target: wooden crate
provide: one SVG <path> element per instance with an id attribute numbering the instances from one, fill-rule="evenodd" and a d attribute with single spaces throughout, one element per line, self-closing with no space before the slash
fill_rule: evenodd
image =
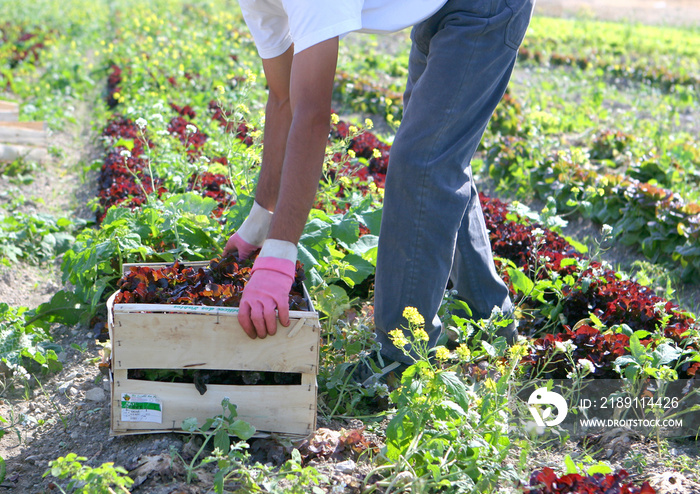
<path id="1" fill-rule="evenodd" d="M 111 435 L 163 432 L 181 432 L 182 420 L 196 416 L 200 425 L 207 419 L 222 413 L 221 402 L 227 396 L 237 407 L 238 417 L 252 424 L 261 433 L 280 433 L 301 437 L 312 433 L 316 427 L 317 374 L 320 337 L 319 318 L 306 294 L 311 311 L 290 311 L 291 325 L 285 328 L 279 324 L 277 335 L 252 340 L 244 333 L 237 320 L 238 309 L 223 307 L 141 304 L 114 304 L 116 293 L 108 301 L 108 325 L 112 344 L 111 363 Z M 205 369 L 295 373 L 300 374 L 301 385 L 234 385 L 208 384 L 206 393 L 201 396 L 193 384 L 138 380 L 127 377 L 129 369 Z M 142 403 L 157 401 L 160 405 L 139 405 L 151 411 L 134 412 L 121 405 L 127 398 Z M 164 264 L 139 264 L 143 266 L 160 267 Z M 208 263 L 187 263 L 191 266 L 202 266 Z M 126 272 L 133 265 L 125 265 Z"/>
<path id="2" fill-rule="evenodd" d="M 12 102 L 0 101 L 0 162 L 10 162 L 21 158 L 30 161 L 41 163 L 48 161 L 49 157 L 47 150 L 47 135 L 44 122 L 19 122 L 19 104 Z"/>
<path id="3" fill-rule="evenodd" d="M 0 121 L 7 122 L 17 121 L 19 117 L 19 106 L 17 103 L 4 101 L 0 101 Z"/>

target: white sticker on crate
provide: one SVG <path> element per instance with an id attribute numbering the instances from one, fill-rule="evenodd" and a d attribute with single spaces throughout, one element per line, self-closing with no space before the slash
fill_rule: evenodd
<path id="1" fill-rule="evenodd" d="M 162 403 L 157 396 L 148 394 L 140 394 L 122 393 L 121 398 L 121 421 L 126 422 L 149 422 L 162 423 Z"/>

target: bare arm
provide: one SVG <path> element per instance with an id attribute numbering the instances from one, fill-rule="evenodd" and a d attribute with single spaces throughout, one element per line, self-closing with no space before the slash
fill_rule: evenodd
<path id="1" fill-rule="evenodd" d="M 293 56 L 293 47 L 290 47 L 285 53 L 276 58 L 263 60 L 263 67 L 269 89 L 265 115 L 265 130 L 261 170 L 256 191 L 256 201 L 267 210 L 275 211 L 280 185 L 280 179 L 284 160 L 287 141 L 292 120 L 292 114 L 290 102 L 290 80 Z"/>
<path id="2" fill-rule="evenodd" d="M 281 175 L 281 182 L 273 219 L 268 238 L 288 241 L 296 244 L 301 236 L 318 188 L 330 125 L 331 99 L 337 61 L 338 45 L 338 38 L 332 38 L 294 55 L 291 67 L 290 88 L 291 124 L 287 138 Z"/>
<path id="3" fill-rule="evenodd" d="M 266 126 L 262 168 L 255 200 L 262 206 L 275 211 L 266 241 L 253 267 L 252 273 L 241 298 L 238 319 L 244 331 L 252 338 L 274 335 L 277 330 L 276 308 L 278 310 L 280 324 L 289 326 L 288 296 L 295 270 L 293 259 L 279 252 L 290 247 L 295 258 L 297 244 L 302 233 L 318 187 L 330 125 L 330 113 L 332 90 L 337 60 L 338 38 L 333 38 L 306 49 L 293 56 L 289 65 L 290 52 L 264 63 L 270 91 L 266 112 Z M 263 255 L 267 247 L 280 250 L 273 254 Z M 285 86 L 285 77 L 288 73 L 289 77 Z"/>

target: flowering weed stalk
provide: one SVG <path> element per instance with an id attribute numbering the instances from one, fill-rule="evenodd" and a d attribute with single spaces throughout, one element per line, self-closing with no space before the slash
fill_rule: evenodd
<path id="1" fill-rule="evenodd" d="M 438 490 L 449 486 L 452 492 L 488 492 L 512 469 L 503 464 L 511 444 L 507 434 L 509 417 L 508 398 L 509 382 L 520 360 L 528 350 L 511 352 L 510 365 L 499 365 L 499 372 L 479 382 L 465 382 L 459 369 L 472 362 L 473 356 L 468 347 L 462 344 L 453 352 L 442 346 L 430 349 L 423 319 L 416 309 L 408 307 L 403 314 L 408 322 L 408 329 L 391 331 L 392 342 L 415 361 L 403 374 L 399 387 L 391 393 L 390 399 L 397 407 L 397 412 L 386 429 L 386 445 L 383 451 L 387 464 L 377 468 L 372 474 L 384 474 L 386 479 L 377 484 L 390 492 L 403 491 L 410 487 L 411 492 L 424 492 Z"/>

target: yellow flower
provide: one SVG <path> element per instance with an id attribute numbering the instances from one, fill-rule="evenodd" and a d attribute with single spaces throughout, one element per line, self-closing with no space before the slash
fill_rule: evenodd
<path id="1" fill-rule="evenodd" d="M 352 125 L 348 128 L 350 134 L 354 134 L 358 132 L 358 128 L 356 126 Z"/>
<path id="2" fill-rule="evenodd" d="M 221 94 L 224 94 L 225 90 L 225 89 L 223 85 L 219 85 L 216 87 L 216 91 Z"/>
<path id="3" fill-rule="evenodd" d="M 413 331 L 413 334 L 416 339 L 416 340 L 429 341 L 429 336 L 426 331 L 422 328 L 418 328 Z"/>
<path id="4" fill-rule="evenodd" d="M 256 75 L 252 70 L 248 69 L 245 72 L 245 76 L 247 80 L 250 84 L 254 84 L 256 81 L 257 76 Z"/>
<path id="5" fill-rule="evenodd" d="M 373 127 L 373 123 L 371 119 L 367 118 L 364 123 L 365 123 L 366 130 L 367 129 L 372 129 Z"/>
<path id="6" fill-rule="evenodd" d="M 496 390 L 496 383 L 493 379 L 489 377 L 484 382 L 484 386 L 489 390 L 493 392 Z"/>
<path id="7" fill-rule="evenodd" d="M 509 350 L 510 355 L 512 359 L 519 359 L 527 355 L 528 355 L 529 351 L 526 345 L 517 344 L 512 346 Z"/>
<path id="8" fill-rule="evenodd" d="M 445 361 L 449 359 L 450 354 L 449 350 L 445 347 L 444 346 L 440 346 L 436 348 L 436 353 L 435 355 L 436 359 L 440 360 L 441 361 Z"/>
<path id="9" fill-rule="evenodd" d="M 460 344 L 455 351 L 460 360 L 466 361 L 470 359 L 471 355 L 470 349 L 464 344 Z"/>
<path id="10" fill-rule="evenodd" d="M 422 375 L 429 379 L 433 379 L 435 377 L 435 373 L 432 369 L 428 368 L 421 368 L 420 371 Z"/>
<path id="11" fill-rule="evenodd" d="M 331 123 L 334 125 L 338 124 L 340 120 L 338 115 L 335 113 L 334 112 L 331 116 Z"/>
<path id="12" fill-rule="evenodd" d="M 381 151 L 378 151 L 380 150 L 376 148 L 374 149 L 373 150 L 373 157 L 378 159 L 379 158 L 382 156 Z"/>
<path id="13" fill-rule="evenodd" d="M 402 348 L 408 345 L 409 343 L 408 339 L 407 339 L 402 331 L 398 329 L 395 329 L 389 332 L 389 337 L 394 345 L 398 348 Z"/>
<path id="14" fill-rule="evenodd" d="M 354 150 L 351 149 L 347 151 L 348 156 L 352 159 L 354 159 L 356 156 L 356 152 L 355 154 Z"/>
<path id="15" fill-rule="evenodd" d="M 410 324 L 417 326 L 423 326 L 425 321 L 422 315 L 418 311 L 415 307 L 406 307 L 403 312 L 403 316 L 408 322 Z"/>

